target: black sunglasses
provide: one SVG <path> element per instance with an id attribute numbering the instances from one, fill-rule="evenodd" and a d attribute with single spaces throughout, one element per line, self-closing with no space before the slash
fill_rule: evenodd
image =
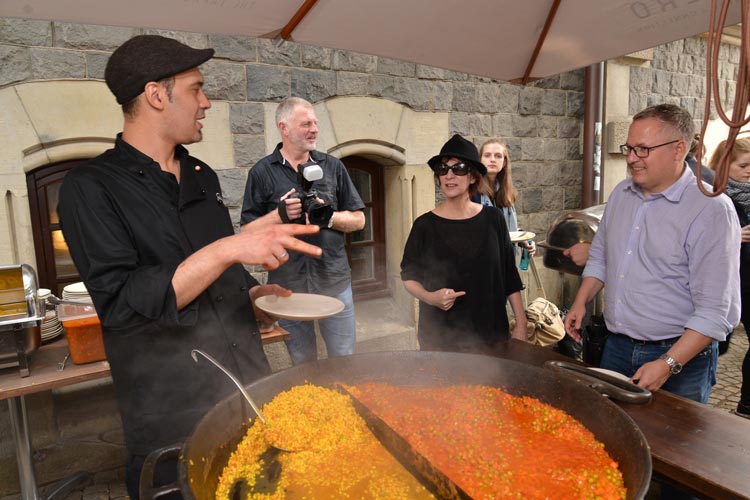
<path id="1" fill-rule="evenodd" d="M 457 163 L 451 166 L 443 163 L 437 168 L 437 175 L 442 176 L 447 175 L 448 171 L 452 171 L 454 175 L 459 176 L 464 176 L 468 174 L 470 169 L 470 166 L 462 162 L 461 163 Z"/>

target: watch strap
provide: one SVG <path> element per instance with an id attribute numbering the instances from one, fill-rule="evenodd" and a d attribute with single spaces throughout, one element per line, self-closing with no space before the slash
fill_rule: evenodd
<path id="1" fill-rule="evenodd" d="M 682 369 L 682 364 L 677 361 L 666 353 L 664 353 L 658 358 L 666 362 L 669 368 L 671 374 L 678 374 Z"/>

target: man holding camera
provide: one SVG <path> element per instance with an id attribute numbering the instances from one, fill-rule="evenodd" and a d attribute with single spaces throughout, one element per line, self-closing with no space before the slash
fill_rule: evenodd
<path id="1" fill-rule="evenodd" d="M 242 231 L 268 224 L 289 223 L 315 224 L 321 227 L 320 233 L 303 240 L 323 248 L 323 257 L 315 260 L 301 253 L 290 252 L 288 264 L 269 273 L 269 282 L 277 283 L 295 292 L 321 294 L 337 298 L 345 304 L 344 310 L 337 315 L 318 321 L 329 357 L 353 354 L 356 340 L 350 269 L 345 248 L 345 233 L 361 230 L 365 225 L 364 205 L 351 180 L 343 163 L 336 158 L 315 150 L 318 131 L 316 115 L 312 105 L 304 99 L 291 97 L 280 102 L 276 112 L 276 120 L 282 139 L 272 154 L 260 160 L 251 170 L 248 176 L 241 217 Z M 289 332 L 291 338 L 286 342 L 294 365 L 317 359 L 314 322 L 280 320 L 280 326 Z"/>

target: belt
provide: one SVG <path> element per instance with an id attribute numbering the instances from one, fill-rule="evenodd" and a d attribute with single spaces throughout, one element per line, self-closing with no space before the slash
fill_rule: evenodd
<path id="1" fill-rule="evenodd" d="M 634 344 L 641 345 L 650 345 L 669 346 L 675 343 L 681 337 L 675 337 L 666 339 L 656 340 L 646 340 L 636 339 L 623 334 L 616 333 L 612 332 L 611 334 L 626 339 Z"/>

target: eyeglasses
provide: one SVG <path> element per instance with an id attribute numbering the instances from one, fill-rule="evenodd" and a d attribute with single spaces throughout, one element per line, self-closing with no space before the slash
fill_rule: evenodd
<path id="1" fill-rule="evenodd" d="M 675 143 L 680 141 L 682 139 L 677 139 L 665 143 L 649 147 L 641 146 L 631 146 L 627 144 L 621 145 L 620 148 L 621 154 L 627 157 L 632 150 L 637 158 L 647 158 L 652 150 L 663 146 Z"/>
<path id="2" fill-rule="evenodd" d="M 470 169 L 470 166 L 464 163 L 457 163 L 451 166 L 443 163 L 438 167 L 437 172 L 438 176 L 443 176 L 447 175 L 448 171 L 452 171 L 454 175 L 459 176 L 464 176 L 468 174 Z"/>

